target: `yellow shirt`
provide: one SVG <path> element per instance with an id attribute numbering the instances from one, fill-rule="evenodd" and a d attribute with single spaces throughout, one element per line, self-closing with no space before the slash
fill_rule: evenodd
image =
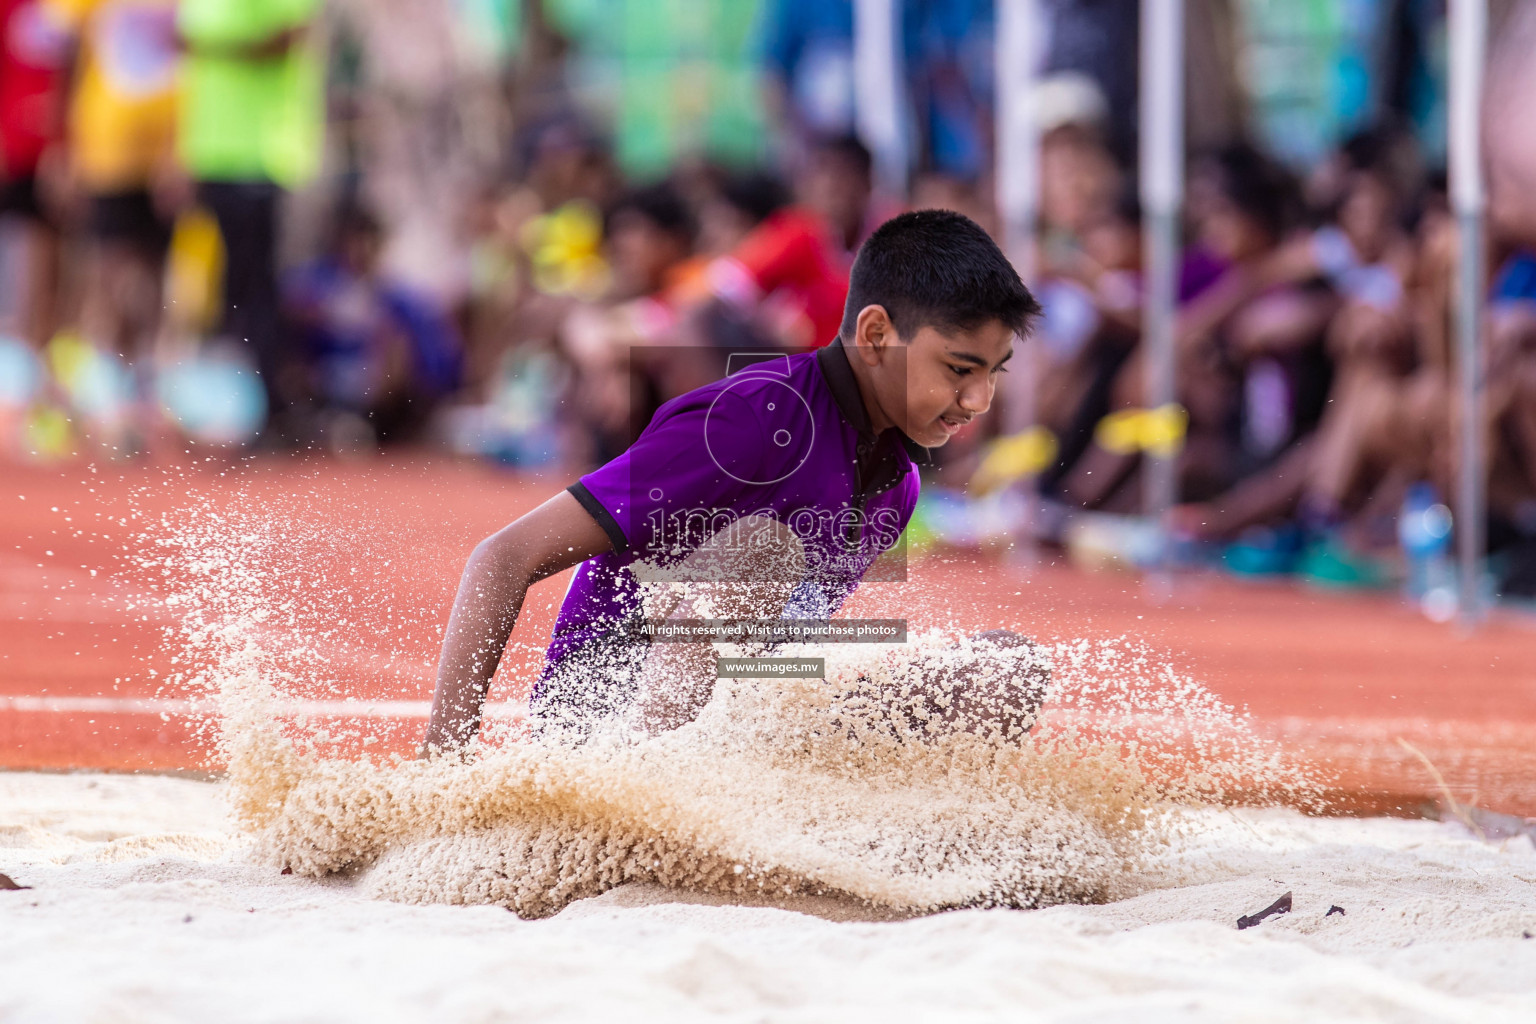
<path id="1" fill-rule="evenodd" d="M 80 45 L 68 127 L 69 144 L 74 166 L 86 188 L 95 192 L 126 191 L 146 187 L 156 167 L 173 153 L 176 115 L 178 56 L 175 43 L 176 0 L 46 0 L 74 30 Z"/>

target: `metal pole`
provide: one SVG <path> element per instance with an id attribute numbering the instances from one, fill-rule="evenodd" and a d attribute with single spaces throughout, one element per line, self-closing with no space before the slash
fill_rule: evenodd
<path id="1" fill-rule="evenodd" d="M 1035 243 L 1039 198 L 1040 164 L 1040 137 L 1033 93 L 1045 51 L 1046 27 L 1038 0 L 997 0 L 995 42 L 995 122 L 996 126 L 995 195 L 1002 227 L 1004 250 L 1026 284 L 1034 285 L 1038 272 Z M 1010 436 L 1036 425 L 1037 352 L 1039 341 L 1025 341 L 1013 362 L 1018 365 L 1015 373 L 1004 377 L 1001 434 Z M 1017 543 L 1011 548 L 1014 561 L 1023 566 L 1033 565 L 1036 556 L 1035 525 L 1040 501 L 1034 475 L 1021 484 L 1026 508 Z"/>
<path id="2" fill-rule="evenodd" d="M 877 182 L 887 194 L 904 197 L 907 183 L 908 159 L 906 142 L 905 91 L 902 80 L 900 52 L 900 6 L 893 0 L 854 0 L 853 83 L 857 134 L 869 149 L 874 159 Z"/>
<path id="3" fill-rule="evenodd" d="M 1002 221 L 1004 250 L 1027 283 L 1032 283 L 1036 275 L 1034 240 L 1039 200 L 1040 175 L 1039 132 L 1032 94 L 1045 49 L 1045 27 L 1038 0 L 998 0 L 995 40 L 996 139 L 996 200 Z"/>
<path id="4" fill-rule="evenodd" d="M 1159 409 L 1175 401 L 1175 325 L 1179 247 L 1179 222 L 1183 188 L 1184 160 L 1183 90 L 1184 0 L 1142 0 L 1140 11 L 1140 91 L 1139 136 L 1140 193 L 1143 209 L 1146 258 L 1143 334 L 1146 404 L 1149 409 Z M 1158 519 L 1178 500 L 1177 454 L 1157 455 L 1147 452 L 1145 458 L 1144 513 Z M 1166 589 L 1166 577 L 1152 581 L 1161 589 Z"/>
<path id="5" fill-rule="evenodd" d="M 1459 561 L 1460 619 L 1465 627 L 1474 626 L 1483 614 L 1481 584 L 1486 512 L 1484 458 L 1482 439 L 1483 411 L 1482 314 L 1485 270 L 1483 244 L 1485 198 L 1481 158 L 1480 125 L 1483 71 L 1487 37 L 1487 0 L 1453 0 L 1449 13 L 1449 152 L 1451 197 L 1458 224 L 1459 254 L 1458 270 L 1457 349 L 1461 419 L 1460 454 L 1455 514 Z"/>

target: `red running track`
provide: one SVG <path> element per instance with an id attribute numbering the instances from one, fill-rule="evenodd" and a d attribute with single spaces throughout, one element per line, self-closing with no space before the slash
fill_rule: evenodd
<path id="1" fill-rule="evenodd" d="M 382 749 L 410 750 L 419 736 L 441 629 L 464 560 L 476 541 L 557 491 L 565 482 L 416 456 L 366 462 L 274 460 L 240 465 L 3 467 L 10 483 L 0 497 L 0 768 L 207 769 L 210 751 L 195 730 L 191 693 L 166 680 L 197 665 L 172 635 L 184 610 L 163 601 L 191 585 L 180 563 L 139 565 L 166 537 L 211 535 L 234 557 L 217 578 L 243 570 L 241 596 L 280 610 L 266 625 L 280 645 L 309 638 L 289 664 L 324 683 L 306 694 L 317 701 L 371 701 Z M 965 630 L 1007 626 L 1044 639 L 1135 637 L 1226 700 L 1250 711 L 1256 728 L 1318 764 L 1347 809 L 1411 813 L 1443 793 L 1433 774 L 1398 742 L 1405 739 L 1433 764 L 1454 798 L 1508 813 L 1536 816 L 1536 622 L 1502 616 L 1471 637 L 1426 621 L 1391 595 L 1347 596 L 1209 577 L 1181 578 L 1170 601 L 1154 604 L 1135 579 L 1045 564 L 1026 569 L 986 555 L 948 553 L 914 561 L 899 613 L 921 622 L 946 613 Z M 561 574 L 531 592 L 492 697 L 513 707 L 532 679 L 569 574 Z M 892 614 L 873 585 L 856 595 L 849 611 Z M 323 702 L 311 710 L 351 710 Z"/>

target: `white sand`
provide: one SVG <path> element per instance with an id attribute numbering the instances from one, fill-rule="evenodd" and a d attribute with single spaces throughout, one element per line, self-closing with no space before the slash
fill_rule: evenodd
<path id="1" fill-rule="evenodd" d="M 1312 819 L 1290 812 L 1206 812 L 1210 827 L 1195 848 L 1160 866 L 1154 890 L 1120 903 L 1029 911 L 968 910 L 881 924 L 846 920 L 860 909 L 825 901 L 796 904 L 823 916 L 775 908 L 730 906 L 655 887 L 625 886 L 541 921 L 525 921 L 498 907 L 410 906 L 368 899 L 354 880 L 284 877 L 252 862 L 225 822 L 221 785 L 176 778 L 0 773 L 0 870 L 33 889 L 0 893 L 0 1021 L 493 1021 L 614 1019 L 786 1021 L 1021 1020 L 1119 1021 L 1536 1020 L 1536 938 L 1536 856 L 1529 840 L 1486 845 L 1453 826 L 1419 821 Z M 1295 912 L 1239 933 L 1235 917 L 1259 910 L 1286 890 L 1294 891 Z M 1324 917 L 1332 903 L 1348 913 Z"/>

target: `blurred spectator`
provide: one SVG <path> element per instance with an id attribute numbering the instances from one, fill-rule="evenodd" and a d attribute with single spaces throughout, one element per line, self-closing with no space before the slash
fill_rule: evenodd
<path id="1" fill-rule="evenodd" d="M 1396 133 L 1382 131 L 1359 135 L 1340 149 L 1337 182 L 1322 226 L 1293 240 L 1271 260 L 1265 276 L 1277 286 L 1326 286 L 1339 301 L 1336 314 L 1322 298 L 1314 308 L 1325 316 L 1332 383 L 1315 364 L 1311 381 L 1284 360 L 1267 364 L 1283 370 L 1268 413 L 1261 406 L 1249 421 L 1249 446 L 1277 454 L 1315 420 L 1316 398 L 1326 386 L 1328 402 L 1316 435 L 1279 464 L 1277 473 L 1252 477 L 1235 491 L 1183 515 L 1187 526 L 1205 537 L 1230 537 L 1245 528 L 1288 513 L 1303 495 L 1302 516 L 1313 530 L 1331 531 L 1350 512 L 1364 507 L 1396 509 L 1414 475 L 1398 446 L 1424 451 L 1413 424 L 1401 421 L 1408 381 L 1424 364 L 1415 345 L 1413 311 L 1405 296 L 1419 259 L 1412 239 L 1403 228 L 1411 187 L 1395 172 Z M 1248 318 L 1262 327 L 1263 307 Z"/>
<path id="2" fill-rule="evenodd" d="M 596 447 L 595 461 L 607 461 L 628 446 L 648 418 L 647 410 L 657 404 L 655 373 L 665 372 L 666 364 L 647 361 L 642 348 L 667 342 L 677 327 L 681 303 L 689 292 L 687 276 L 698 269 L 689 262 L 698 228 L 692 212 L 672 184 L 664 183 L 633 190 L 619 199 L 606 215 L 606 250 L 613 277 L 607 300 L 579 305 L 561 327 L 562 348 L 576 368 L 573 406 L 577 417 L 587 424 Z M 632 349 L 638 362 L 631 363 Z"/>
<path id="3" fill-rule="evenodd" d="M 709 281 L 715 296 L 742 311 L 752 311 L 767 335 L 783 346 L 819 347 L 830 343 L 840 327 L 853 251 L 872 228 L 870 210 L 872 163 L 868 150 L 851 137 L 818 142 L 808 170 L 799 183 L 797 203 L 768 215 L 726 256 L 716 260 L 709 268 Z"/>
<path id="4" fill-rule="evenodd" d="M 448 319 L 430 301 L 388 279 L 379 269 L 384 234 L 375 218 L 359 208 L 344 209 L 337 218 L 328 250 L 318 261 L 294 269 L 284 278 L 284 312 L 297 330 L 312 377 L 306 390 L 318 399 L 322 412 L 321 436 L 330 446 L 345 449 L 410 438 L 428 420 L 435 402 L 458 386 L 460 347 Z"/>
<path id="5" fill-rule="evenodd" d="M 1042 270 L 1047 273 L 1073 266 L 1081 257 L 1082 235 L 1089 220 L 1101 215 L 1120 191 L 1122 173 L 1106 141 L 1104 128 L 1108 115 L 1107 100 L 1094 82 L 1079 73 L 1062 73 L 1041 80 L 1033 90 L 1040 136 L 1040 243 Z"/>
<path id="6" fill-rule="evenodd" d="M 514 27 L 510 22 L 517 6 L 503 2 L 444 3 L 439 0 L 331 0 L 329 14 L 335 30 L 351 40 L 355 56 L 348 63 L 348 95 L 354 105 L 352 166 L 360 199 L 378 214 L 386 233 L 385 263 L 393 277 L 433 296 L 450 308 L 459 308 L 471 288 L 464 236 L 471 201 L 505 162 L 508 114 L 498 81 Z"/>
<path id="7" fill-rule="evenodd" d="M 1046 0 L 1041 5 L 1046 25 L 1047 42 L 1042 72 L 1046 77 L 1069 71 L 1085 77 L 1094 84 L 1104 100 L 1107 130 L 1105 139 L 1120 160 L 1128 162 L 1135 153 L 1134 145 L 1138 91 L 1139 41 L 1139 0 Z"/>
<path id="8" fill-rule="evenodd" d="M 759 38 L 767 81 L 768 108 L 781 128 L 780 142 L 794 147 L 783 162 L 794 166 L 814 138 L 852 134 L 855 126 L 853 44 L 854 39 L 853 4 L 850 0 L 765 0 L 761 10 L 762 26 Z"/>
<path id="9" fill-rule="evenodd" d="M 12 298 L 16 312 L 14 330 L 39 350 L 53 333 L 57 311 L 59 239 L 56 218 L 46 205 L 39 179 L 40 162 L 61 131 L 60 102 L 70 40 L 60 20 L 43 0 L 0 0 L 0 214 L 15 217 L 21 224 L 21 269 Z"/>
<path id="10" fill-rule="evenodd" d="M 878 213 L 872 209 L 873 166 L 870 151 L 854 136 L 818 139 L 813 148 L 808 164 L 797 182 L 798 202 L 822 221 L 824 231 L 843 257 L 850 260 L 862 242 L 879 224 L 870 222 L 877 216 L 880 222 L 899 211 L 888 209 Z"/>
<path id="11" fill-rule="evenodd" d="M 278 207 L 284 190 L 306 182 L 318 169 L 323 122 L 323 82 L 310 30 L 320 0 L 182 0 L 176 25 L 185 51 L 179 142 L 184 169 L 197 184 L 199 200 L 215 215 L 225 244 L 223 333 L 243 341 L 251 350 L 278 416 L 302 394 L 303 376 L 294 354 L 286 350 L 280 325 L 277 274 Z"/>
<path id="12" fill-rule="evenodd" d="M 170 239 L 173 199 L 163 191 L 172 167 L 177 99 L 176 0 L 51 0 L 52 7 L 71 31 L 75 43 L 67 90 L 68 123 L 62 165 L 64 201 L 82 218 L 91 244 L 78 327 L 89 341 L 139 360 L 147 359 L 161 320 L 161 274 Z"/>
<path id="13" fill-rule="evenodd" d="M 1295 184 L 1283 170 L 1247 146 L 1228 149 L 1195 167 L 1188 208 L 1196 242 L 1182 267 L 1177 345 L 1179 400 L 1190 417 L 1181 462 L 1182 493 L 1194 500 L 1205 500 L 1269 464 L 1315 421 L 1326 385 L 1326 366 L 1319 343 L 1334 306 L 1331 294 L 1317 287 L 1275 280 L 1271 262 L 1295 217 L 1297 204 Z M 1131 483 L 1138 459 L 1094 445 L 1063 481 L 1064 492 L 1073 502 L 1089 507 L 1135 508 L 1139 502 L 1139 487 Z M 1111 401 L 1116 409 L 1138 408 L 1143 404 L 1144 354 L 1140 351 L 1121 368 Z"/>
<path id="14" fill-rule="evenodd" d="M 1140 337 L 1142 289 L 1141 211 L 1133 187 L 1127 185 L 1114 205 L 1103 208 L 1082 223 L 1081 257 L 1041 283 L 1039 293 L 1044 313 L 1037 329 L 1038 347 L 1035 419 L 1060 439 L 1056 463 L 1040 476 L 1041 493 L 1055 494 L 1063 477 L 1089 447 L 1096 425 L 1110 410 L 1111 388 Z"/>
<path id="15" fill-rule="evenodd" d="M 908 0 L 903 13 L 905 76 L 911 90 L 917 133 L 917 170 L 972 184 L 990 176 L 995 64 L 994 13 L 992 0 Z"/>
<path id="16" fill-rule="evenodd" d="M 712 258 L 729 254 L 762 222 L 789 203 L 790 195 L 783 183 L 774 175 L 758 171 L 734 173 L 717 169 L 707 177 L 693 200 L 699 211 L 700 226 L 698 249 L 701 254 Z"/>
<path id="17" fill-rule="evenodd" d="M 1536 253 L 1526 248 L 1510 256 L 1493 281 L 1488 353 L 1489 531 L 1489 549 L 1503 552 L 1503 593 L 1529 598 L 1536 597 Z"/>

